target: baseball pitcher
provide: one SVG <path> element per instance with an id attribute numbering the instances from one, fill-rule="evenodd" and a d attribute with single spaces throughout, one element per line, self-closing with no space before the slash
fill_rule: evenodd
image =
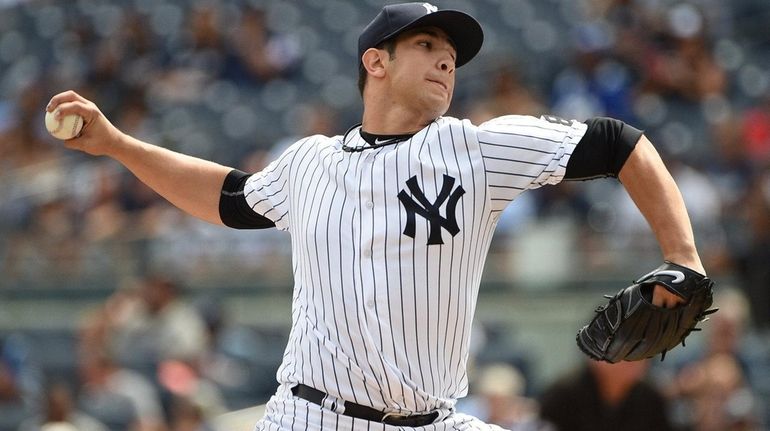
<path id="1" fill-rule="evenodd" d="M 469 62 L 482 47 L 483 32 L 479 23 L 466 13 L 419 2 L 385 6 L 361 33 L 358 45 L 359 84 L 364 104 L 362 122 L 341 136 L 310 136 L 296 142 L 261 172 L 247 173 L 164 149 L 125 135 L 112 125 L 92 102 L 69 90 L 53 97 L 46 110 L 83 116 L 86 124 L 78 137 L 65 141 L 66 147 L 114 158 L 178 208 L 205 221 L 240 229 L 275 228 L 290 233 L 293 250 L 294 285 L 291 333 L 277 377 L 279 386 L 256 430 L 392 430 L 417 428 L 424 430 L 490 430 L 499 428 L 455 411 L 455 403 L 468 391 L 467 366 L 471 328 L 484 262 L 498 218 L 506 206 L 527 190 L 564 181 L 617 177 L 649 223 L 659 243 L 665 264 L 617 294 L 577 336 L 579 347 L 594 358 L 607 361 L 636 360 L 662 353 L 679 343 L 703 319 L 711 301 L 711 286 L 696 250 L 690 222 L 681 195 L 654 147 L 639 129 L 610 118 L 593 118 L 583 122 L 552 117 L 503 116 L 480 124 L 445 116 L 453 95 L 457 68 Z"/>

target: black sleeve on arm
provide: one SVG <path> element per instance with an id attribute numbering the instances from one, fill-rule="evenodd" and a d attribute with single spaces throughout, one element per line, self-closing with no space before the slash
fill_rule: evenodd
<path id="1" fill-rule="evenodd" d="M 219 212 L 221 220 L 226 226 L 239 229 L 261 229 L 275 227 L 274 222 L 267 218 L 254 212 L 248 204 L 244 195 L 244 186 L 250 175 L 244 172 L 234 169 L 226 176 L 221 192 L 219 204 Z"/>
<path id="2" fill-rule="evenodd" d="M 626 160 L 630 155 L 643 132 L 619 120 L 608 118 L 598 117 L 584 121 L 588 127 L 586 132 L 575 148 L 566 168 L 565 180 L 585 180 L 606 177 L 617 177 Z"/>

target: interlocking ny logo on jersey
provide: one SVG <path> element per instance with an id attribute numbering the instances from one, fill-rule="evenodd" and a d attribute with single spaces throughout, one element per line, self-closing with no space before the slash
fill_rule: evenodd
<path id="1" fill-rule="evenodd" d="M 421 5 L 425 8 L 428 14 L 432 13 L 437 11 L 438 9 L 437 7 L 431 4 L 426 2 Z"/>
<path id="2" fill-rule="evenodd" d="M 415 214 L 419 215 L 427 220 L 429 224 L 429 234 L 427 244 L 443 244 L 441 229 L 446 229 L 453 237 L 460 231 L 456 219 L 456 207 L 459 199 L 465 192 L 460 184 L 452 191 L 456 178 L 444 174 L 442 188 L 435 201 L 431 203 L 418 185 L 416 176 L 411 177 L 406 183 L 411 195 L 404 189 L 399 192 L 398 197 L 407 212 L 407 222 L 403 234 L 415 239 Z M 446 217 L 441 217 L 440 208 L 447 200 L 446 211 Z"/>

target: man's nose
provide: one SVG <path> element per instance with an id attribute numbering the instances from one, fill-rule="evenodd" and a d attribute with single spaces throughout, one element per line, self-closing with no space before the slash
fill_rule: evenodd
<path id="1" fill-rule="evenodd" d="M 454 72 L 455 68 L 455 63 L 449 54 L 442 56 L 438 63 L 438 67 L 444 72 L 450 73 L 450 74 Z"/>

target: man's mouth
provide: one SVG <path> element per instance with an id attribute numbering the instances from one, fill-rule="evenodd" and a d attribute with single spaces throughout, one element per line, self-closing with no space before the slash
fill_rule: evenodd
<path id="1" fill-rule="evenodd" d="M 448 91 L 448 86 L 444 83 L 440 81 L 429 79 L 428 80 L 428 81 L 438 85 L 441 87 L 446 91 Z"/>

